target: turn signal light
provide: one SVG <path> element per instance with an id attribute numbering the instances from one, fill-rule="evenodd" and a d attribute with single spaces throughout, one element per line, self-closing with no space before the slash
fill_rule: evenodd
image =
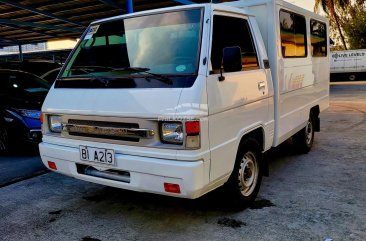
<path id="1" fill-rule="evenodd" d="M 186 140 L 186 148 L 189 149 L 198 149 L 200 146 L 200 121 L 187 121 L 185 122 Z"/>
<path id="2" fill-rule="evenodd" d="M 186 123 L 185 121 L 186 133 L 188 135 L 198 135 L 200 132 L 200 122 L 198 121 L 187 121 Z"/>
<path id="3" fill-rule="evenodd" d="M 179 193 L 177 194 L 181 193 L 180 188 L 181 187 L 177 184 L 168 183 L 164 183 L 164 186 L 165 192 L 175 193 Z"/>
<path id="4" fill-rule="evenodd" d="M 57 170 L 57 166 L 56 166 L 55 162 L 49 161 L 48 160 L 48 165 L 50 169 Z"/>
<path id="5" fill-rule="evenodd" d="M 41 112 L 40 119 L 41 124 L 43 124 L 44 120 L 44 114 L 42 113 Z"/>

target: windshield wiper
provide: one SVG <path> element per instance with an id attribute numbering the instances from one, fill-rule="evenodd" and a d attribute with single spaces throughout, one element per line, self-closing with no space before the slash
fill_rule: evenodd
<path id="1" fill-rule="evenodd" d="M 161 74 L 159 74 L 153 73 L 148 71 L 150 70 L 149 68 L 139 67 L 126 67 L 122 68 L 115 68 L 112 70 L 110 71 L 132 71 L 138 73 L 143 73 L 147 74 L 152 77 L 155 77 L 155 79 L 160 81 L 166 84 L 172 85 L 173 83 L 171 79 L 166 76 Z"/>
<path id="2" fill-rule="evenodd" d="M 82 70 L 80 69 L 91 70 L 100 69 L 113 70 L 113 68 L 111 67 L 106 66 L 92 65 L 79 65 L 77 66 L 72 66 L 71 70 L 73 69 Z"/>
<path id="3" fill-rule="evenodd" d="M 90 74 L 94 77 L 97 76 L 92 73 L 96 71 L 94 70 L 98 68 L 100 69 L 104 69 L 108 71 L 114 70 L 113 69 L 112 67 L 100 66 L 73 66 L 69 69 L 66 69 L 66 71 L 80 71 L 86 74 Z"/>
<path id="4" fill-rule="evenodd" d="M 159 74 L 149 72 L 150 68 L 136 67 L 132 67 L 116 68 L 100 66 L 74 66 L 71 68 L 66 70 L 69 71 L 76 70 L 84 73 L 91 76 L 94 79 L 102 83 L 107 87 L 109 83 L 112 78 L 105 77 L 93 74 L 94 68 L 99 68 L 104 67 L 102 68 L 108 69 L 108 72 L 117 71 L 132 71 L 136 73 L 143 73 L 147 74 L 146 78 L 144 79 L 148 80 L 152 77 L 157 80 L 169 85 L 173 84 L 172 80 L 166 76 Z"/>
<path id="5" fill-rule="evenodd" d="M 91 75 L 91 77 L 95 80 L 96 80 L 105 85 L 106 88 L 109 84 L 109 79 L 98 76 L 91 72 L 94 71 L 89 69 L 94 69 L 92 68 L 96 66 L 74 66 L 73 68 L 69 69 L 68 70 L 68 71 L 77 70 L 82 71 L 83 73 Z M 106 66 L 105 68 L 107 68 Z M 110 69 L 109 67 L 108 69 Z"/>

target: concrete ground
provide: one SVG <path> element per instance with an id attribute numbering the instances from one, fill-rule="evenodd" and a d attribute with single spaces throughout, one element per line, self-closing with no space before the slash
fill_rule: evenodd
<path id="1" fill-rule="evenodd" d="M 273 151 L 273 159 L 270 164 L 270 176 L 264 179 L 257 201 L 253 206 L 241 211 L 233 211 L 225 206 L 224 197 L 220 189 L 197 200 L 186 200 L 120 190 L 80 181 L 54 173 L 49 173 L 0 188 L 0 240 L 81 240 L 85 241 L 112 240 L 289 240 L 366 240 L 366 82 L 342 83 L 338 82 L 331 85 L 331 107 L 321 115 L 321 132 L 316 134 L 313 150 L 309 154 L 301 155 L 294 153 L 290 140 Z"/>
<path id="2" fill-rule="evenodd" d="M 0 188 L 20 181 L 28 179 L 41 174 L 44 174 L 47 170 L 41 161 L 38 151 L 31 150 L 25 150 L 19 149 L 21 150 L 14 151 L 9 154 L 5 156 L 0 156 Z"/>

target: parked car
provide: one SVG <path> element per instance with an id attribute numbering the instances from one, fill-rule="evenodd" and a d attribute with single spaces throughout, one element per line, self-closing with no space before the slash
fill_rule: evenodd
<path id="1" fill-rule="evenodd" d="M 53 69 L 47 72 L 40 76 L 41 78 L 45 80 L 50 84 L 52 85 L 56 79 L 56 78 L 58 75 L 61 69 L 61 67 L 59 68 Z"/>
<path id="2" fill-rule="evenodd" d="M 32 144 L 38 144 L 41 140 L 42 136 L 41 131 L 40 112 L 42 104 L 48 92 L 50 85 L 44 80 L 32 74 L 26 72 L 15 70 L 7 70 L 1 69 L 0 72 L 0 152 L 7 152 L 13 143 L 17 143 L 24 142 Z"/>
<path id="3" fill-rule="evenodd" d="M 61 65 L 57 63 L 51 61 L 43 60 L 25 60 L 21 62 L 17 61 L 13 61 L 5 62 L 0 63 L 0 68 L 5 69 L 19 70 L 34 74 L 38 76 L 40 76 L 51 70 L 62 67 L 61 66 Z"/>
<path id="4" fill-rule="evenodd" d="M 222 4 L 198 4 L 141 12 L 93 22 L 89 27 L 73 51 L 48 95 L 42 108 L 44 141 L 39 145 L 42 161 L 51 170 L 87 181 L 125 189 L 186 198 L 197 198 L 223 185 L 228 189 L 227 198 L 237 204 L 245 205 L 255 200 L 261 184 L 262 175 L 268 175 L 268 165 L 262 154 L 293 136 L 297 149 L 304 153 L 309 152 L 314 142 L 314 131 L 320 131 L 320 115 L 329 105 L 329 24 L 326 18 L 281 0 L 249 0 L 229 2 Z"/>

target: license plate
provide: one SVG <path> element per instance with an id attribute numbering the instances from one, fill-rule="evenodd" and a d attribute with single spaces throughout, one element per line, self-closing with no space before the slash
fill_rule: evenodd
<path id="1" fill-rule="evenodd" d="M 95 162 L 110 165 L 115 165 L 115 157 L 114 150 L 101 148 L 97 148 L 85 146 L 81 146 L 79 147 L 80 153 L 80 159 L 83 161 Z"/>

